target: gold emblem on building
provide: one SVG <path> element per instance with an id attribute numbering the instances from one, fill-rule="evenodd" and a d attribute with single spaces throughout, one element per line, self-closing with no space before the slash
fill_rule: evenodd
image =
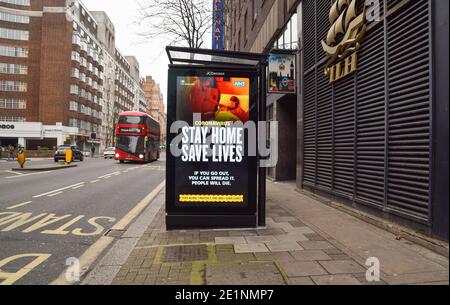
<path id="1" fill-rule="evenodd" d="M 325 74 L 329 77 L 330 82 L 334 82 L 356 71 L 358 63 L 358 51 L 360 47 L 360 43 L 366 32 L 366 9 L 364 4 L 361 12 L 358 12 L 358 5 L 360 1 L 356 0 L 336 0 L 330 11 L 329 18 L 331 27 L 326 38 L 322 43 L 323 48 L 330 58 L 325 67 Z"/>

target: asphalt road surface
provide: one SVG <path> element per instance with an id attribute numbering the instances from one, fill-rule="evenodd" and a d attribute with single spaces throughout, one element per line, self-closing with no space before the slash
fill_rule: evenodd
<path id="1" fill-rule="evenodd" d="M 67 267 L 72 258 L 78 258 L 116 223 L 120 220 L 165 179 L 165 161 L 163 156 L 159 161 L 147 164 L 129 163 L 121 164 L 114 160 L 94 159 L 86 158 L 84 162 L 76 162 L 78 167 L 48 172 L 30 173 L 15 173 L 10 171 L 12 167 L 17 167 L 17 163 L 0 161 L 0 284 L 5 283 L 5 278 L 9 278 L 15 284 L 48 284 L 57 278 Z M 27 162 L 27 165 L 38 165 L 53 164 L 51 160 Z"/>

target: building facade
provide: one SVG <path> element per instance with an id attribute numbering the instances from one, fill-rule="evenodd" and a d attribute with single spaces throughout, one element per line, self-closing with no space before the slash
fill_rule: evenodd
<path id="1" fill-rule="evenodd" d="M 297 56 L 297 94 L 267 95 L 267 119 L 279 121 L 279 149 L 280 161 L 276 167 L 269 170 L 269 176 L 276 180 L 296 180 L 298 188 L 308 190 L 411 227 L 425 233 L 448 240 L 448 188 L 443 186 L 448 184 L 448 54 L 443 49 L 448 50 L 448 0 L 422 0 L 338 1 L 306 0 L 298 1 L 272 0 L 260 1 L 233 1 L 235 6 L 227 15 L 226 47 L 233 50 L 269 53 L 273 49 L 291 49 Z"/>
<path id="2" fill-rule="evenodd" d="M 89 140 L 101 124 L 100 114 L 102 109 L 100 103 L 102 96 L 102 74 L 103 68 L 102 51 L 96 39 L 96 23 L 84 7 L 77 2 L 72 2 L 69 7 L 64 0 L 56 1 L 38 0 L 34 1 L 24 0 L 0 0 L 0 121 L 9 123 L 15 128 L 0 132 L 0 145 L 20 144 L 31 149 L 42 147 L 52 148 L 65 143 L 78 142 L 81 146 Z"/>
<path id="3" fill-rule="evenodd" d="M 143 80 L 143 87 L 145 96 L 147 103 L 147 113 L 157 121 L 159 122 L 161 130 L 161 139 L 160 143 L 166 143 L 167 127 L 167 119 L 166 108 L 164 103 L 163 98 L 159 84 L 150 76 L 146 76 Z"/>
<path id="4" fill-rule="evenodd" d="M 84 151 L 89 151 L 93 144 L 98 151 L 114 144 L 114 126 L 120 112 L 134 109 L 146 111 L 147 106 L 139 72 L 139 64 L 135 57 L 124 57 L 116 48 L 114 25 L 104 12 L 90 12 L 79 0 L 1 0 L 0 5 L 0 118 L 1 126 L 9 126 L 0 131 L 0 146 L 21 144 L 31 150 L 46 148 L 51 149 L 66 143 L 74 144 Z"/>

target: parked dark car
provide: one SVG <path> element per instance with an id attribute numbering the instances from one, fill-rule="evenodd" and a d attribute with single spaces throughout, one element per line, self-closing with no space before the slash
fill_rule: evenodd
<path id="1" fill-rule="evenodd" d="M 84 161 L 84 157 L 83 152 L 74 146 L 67 145 L 63 145 L 58 147 L 57 151 L 55 152 L 54 159 L 55 162 L 64 161 L 66 160 L 66 151 L 70 148 L 73 152 L 72 162 L 76 160 L 80 161 Z"/>

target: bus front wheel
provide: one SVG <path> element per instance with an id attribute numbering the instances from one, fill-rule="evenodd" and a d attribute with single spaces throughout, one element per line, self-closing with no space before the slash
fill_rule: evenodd
<path id="1" fill-rule="evenodd" d="M 123 160 L 118 161 L 122 164 L 126 161 Z"/>

